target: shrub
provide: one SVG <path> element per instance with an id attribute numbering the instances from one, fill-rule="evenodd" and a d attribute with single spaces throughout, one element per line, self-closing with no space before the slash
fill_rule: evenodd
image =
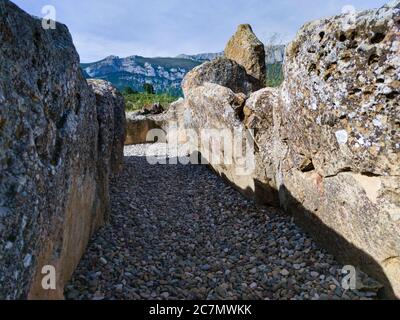
<path id="1" fill-rule="evenodd" d="M 145 93 L 150 94 L 155 94 L 155 91 L 153 85 L 149 83 L 145 83 L 143 86 L 143 89 Z"/>
<path id="2" fill-rule="evenodd" d="M 269 87 L 276 87 L 280 86 L 283 81 L 283 67 L 282 63 L 276 62 L 278 63 L 271 64 L 267 64 L 267 73 L 266 86 Z"/>
<path id="3" fill-rule="evenodd" d="M 135 94 L 139 93 L 138 92 L 134 90 L 130 87 L 125 87 L 122 92 L 124 95 Z"/>
<path id="4" fill-rule="evenodd" d="M 139 93 L 132 94 L 123 94 L 125 99 L 126 111 L 137 111 L 141 109 L 145 106 L 151 105 L 157 103 L 159 103 L 167 110 L 170 104 L 178 99 L 178 97 L 170 95 L 165 93 L 161 94 Z"/>

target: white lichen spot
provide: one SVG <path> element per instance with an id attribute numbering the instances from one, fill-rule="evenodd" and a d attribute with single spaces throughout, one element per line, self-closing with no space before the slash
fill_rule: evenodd
<path id="1" fill-rule="evenodd" d="M 391 87 L 387 86 L 384 86 L 382 90 L 383 94 L 389 94 L 393 92 L 391 91 L 393 91 Z"/>
<path id="2" fill-rule="evenodd" d="M 343 145 L 347 143 L 348 139 L 348 134 L 346 130 L 340 130 L 335 133 L 337 141 L 340 145 Z"/>
<path id="3" fill-rule="evenodd" d="M 234 115 L 234 109 L 233 111 L 232 107 L 228 106 L 224 108 L 224 112 L 223 114 L 224 118 L 228 118 Z"/>
<path id="4" fill-rule="evenodd" d="M 340 109 L 341 107 L 341 105 L 339 101 L 335 101 L 334 104 L 333 108 L 336 109 Z"/>
<path id="5" fill-rule="evenodd" d="M 362 75 L 361 74 L 358 78 L 359 81 L 363 83 L 366 82 L 366 78 Z"/>
<path id="6" fill-rule="evenodd" d="M 392 52 L 396 53 L 400 51 L 400 41 L 395 41 L 392 43 L 391 50 Z"/>
<path id="7" fill-rule="evenodd" d="M 21 230 L 24 230 L 27 224 L 27 217 L 24 215 L 22 219 L 21 226 Z"/>
<path id="8" fill-rule="evenodd" d="M 32 260 L 32 256 L 31 254 L 27 254 L 24 259 L 23 262 L 24 267 L 27 268 L 31 265 Z"/>
<path id="9" fill-rule="evenodd" d="M 354 112 L 352 112 L 348 115 L 349 119 L 352 119 L 356 117 L 358 115 Z"/>
<path id="10" fill-rule="evenodd" d="M 358 144 L 361 145 L 365 145 L 365 141 L 363 137 L 362 136 L 358 139 L 357 140 Z"/>
<path id="11" fill-rule="evenodd" d="M 382 128 L 383 125 L 382 124 L 381 120 L 377 118 L 376 118 L 373 120 L 373 124 L 375 127 Z"/>
<path id="12" fill-rule="evenodd" d="M 184 124 L 186 125 L 190 125 L 192 122 L 192 114 L 190 109 L 186 109 L 184 112 Z"/>
<path id="13" fill-rule="evenodd" d="M 337 61 L 338 59 L 336 52 L 332 51 L 327 55 L 326 60 L 329 63 L 333 63 Z"/>
<path id="14" fill-rule="evenodd" d="M 368 148 L 372 146 L 372 142 L 368 140 L 364 142 L 366 143 L 364 144 L 366 148 L 367 147 Z"/>
<path id="15" fill-rule="evenodd" d="M 316 111 L 318 108 L 317 104 L 314 102 L 311 104 L 311 109 L 314 111 Z"/>
<path id="16" fill-rule="evenodd" d="M 397 212 L 393 212 L 390 214 L 393 221 L 396 222 L 400 221 L 400 211 L 395 211 Z"/>

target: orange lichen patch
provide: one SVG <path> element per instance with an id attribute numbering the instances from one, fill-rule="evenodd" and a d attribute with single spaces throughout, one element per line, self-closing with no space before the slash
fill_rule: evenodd
<path id="1" fill-rule="evenodd" d="M 314 185 L 317 187 L 318 191 L 320 194 L 324 194 L 324 191 L 323 178 L 320 174 L 316 173 L 314 173 L 312 177 Z"/>
<path id="2" fill-rule="evenodd" d="M 399 80 L 395 80 L 390 83 L 390 87 L 394 88 L 395 89 L 400 89 L 400 82 Z"/>

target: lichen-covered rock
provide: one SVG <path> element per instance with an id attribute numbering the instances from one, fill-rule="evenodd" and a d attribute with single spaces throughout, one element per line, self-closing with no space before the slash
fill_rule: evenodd
<path id="1" fill-rule="evenodd" d="M 285 210 L 289 212 L 318 240 L 345 264 L 351 264 L 364 270 L 385 285 L 385 292 L 388 297 L 400 296 L 400 184 L 399 165 L 400 133 L 399 129 L 400 101 L 399 95 L 400 65 L 400 0 L 395 0 L 382 8 L 349 15 L 343 15 L 306 24 L 287 49 L 285 60 L 285 80 L 282 86 L 276 89 L 264 89 L 253 93 L 243 104 L 240 118 L 235 111 L 235 93 L 229 89 L 209 84 L 189 88 L 185 94 L 187 107 L 191 115 L 191 125 L 199 130 L 204 127 L 235 129 L 245 128 L 254 130 L 255 156 L 256 169 L 246 177 L 232 175 L 236 168 L 236 163 L 224 167 L 219 165 L 213 167 L 242 190 L 273 206 L 278 202 Z"/>
<path id="2" fill-rule="evenodd" d="M 321 175 L 330 176 L 348 170 L 371 175 L 400 175 L 399 157 L 400 145 L 399 117 L 400 65 L 399 61 L 400 43 L 399 9 L 385 7 L 379 10 L 368 11 L 352 15 L 344 15 L 307 24 L 300 30 L 296 38 L 290 45 L 287 52 L 284 76 L 291 80 L 285 81 L 284 90 L 285 97 L 291 102 L 285 104 L 286 122 L 291 123 L 294 130 L 288 131 L 289 139 L 297 149 L 307 150 L 306 156 L 312 157 Z M 302 135 L 297 135 L 300 130 Z"/>
<path id="3" fill-rule="evenodd" d="M 280 169 L 276 160 L 279 152 L 276 146 L 278 132 L 274 122 L 276 107 L 281 105 L 281 101 L 280 90 L 273 88 L 265 88 L 254 93 L 246 100 L 243 111 L 244 115 L 243 122 L 247 129 L 252 129 L 254 132 L 254 143 L 256 147 L 255 160 L 256 160 L 255 179 L 255 194 L 257 201 L 273 206 L 279 206 L 279 198 L 276 189 L 276 174 Z"/>
<path id="4" fill-rule="evenodd" d="M 231 181 L 235 181 L 235 185 L 242 190 L 254 190 L 254 183 L 251 176 L 245 175 L 241 176 L 236 173 L 236 162 L 228 163 L 221 158 L 217 159 L 216 155 L 217 151 L 214 147 L 221 145 L 226 145 L 228 149 L 223 151 L 227 154 L 232 152 L 232 143 L 225 144 L 225 139 L 236 129 L 245 129 L 240 119 L 236 114 L 233 106 L 236 101 L 240 100 L 240 96 L 234 93 L 231 89 L 212 83 L 205 83 L 204 85 L 193 88 L 186 97 L 187 110 L 185 113 L 185 128 L 196 132 L 197 138 L 190 142 L 192 151 L 198 150 L 206 161 L 211 164 L 214 169 L 217 173 Z M 213 136 L 205 138 L 207 133 Z M 209 132 L 207 130 L 214 130 Z"/>
<path id="5" fill-rule="evenodd" d="M 98 162 L 100 156 L 98 141 L 99 136 L 104 137 L 109 128 L 98 124 L 95 96 L 83 77 L 79 65 L 79 59 L 66 26 L 57 23 L 56 29 L 43 30 L 41 20 L 32 17 L 7 0 L 0 0 L 0 218 L 0 299 L 47 298 L 62 298 L 64 285 L 76 267 L 91 235 L 104 220 L 105 209 L 108 205 L 100 190 L 104 188 L 106 177 L 99 175 Z M 45 290 L 42 286 L 42 266 L 54 266 L 56 273 L 56 290 Z"/>
<path id="6" fill-rule="evenodd" d="M 254 197 L 261 202 L 271 204 L 279 205 L 278 197 L 273 188 L 275 185 L 273 171 L 266 168 L 269 164 L 264 164 L 261 152 L 257 152 L 254 159 L 254 149 L 264 148 L 268 149 L 267 145 L 254 145 L 254 134 L 258 134 L 260 128 L 256 128 L 254 121 L 247 118 L 244 112 L 246 98 L 241 94 L 235 94 L 231 89 L 215 84 L 207 83 L 189 91 L 185 101 L 186 105 L 184 116 L 186 130 L 195 130 L 198 140 L 189 141 L 192 145 L 192 150 L 197 150 L 219 175 L 232 182 L 240 190 L 248 196 Z M 244 147 L 239 153 L 236 147 L 237 142 Z M 266 114 L 272 114 L 272 106 L 269 110 L 266 105 Z M 272 131 L 272 127 L 262 134 L 267 134 Z M 222 151 L 220 157 L 216 157 L 218 151 Z M 248 132 L 247 129 L 255 129 L 254 132 Z M 268 88 L 263 90 L 270 92 Z M 227 155 L 231 155 L 228 161 Z"/>
<path id="7" fill-rule="evenodd" d="M 344 261 L 359 265 L 390 287 L 400 298 L 400 279 L 399 275 L 400 259 L 400 161 L 399 157 L 400 145 L 399 117 L 400 113 L 399 85 L 400 75 L 400 2 L 394 1 L 379 10 L 366 11 L 352 15 L 343 15 L 306 24 L 288 48 L 285 60 L 285 80 L 282 90 L 282 105 L 276 108 L 278 133 L 285 155 L 280 155 L 279 163 L 281 168 L 277 188 L 281 190 L 281 198 L 286 207 L 303 221 L 303 225 L 307 227 Z M 316 232 L 317 221 L 332 232 Z"/>
<path id="8" fill-rule="evenodd" d="M 206 83 L 211 83 L 220 85 L 229 88 L 234 92 L 248 94 L 254 91 L 256 91 L 262 88 L 262 86 L 258 80 L 247 74 L 244 68 L 234 61 L 221 57 L 201 65 L 195 68 L 186 75 L 182 84 L 183 91 L 186 96 L 189 91 L 197 86 L 200 86 Z"/>
<path id="9" fill-rule="evenodd" d="M 225 57 L 236 62 L 245 68 L 247 73 L 264 84 L 266 80 L 266 66 L 265 57 L 266 57 L 264 45 L 255 35 L 250 25 L 246 24 L 243 24 L 238 27 L 237 31 L 229 41 L 224 51 Z"/>

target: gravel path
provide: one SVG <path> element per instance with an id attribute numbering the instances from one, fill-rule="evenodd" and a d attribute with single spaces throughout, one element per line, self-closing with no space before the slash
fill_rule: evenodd
<path id="1" fill-rule="evenodd" d="M 365 299 L 374 297 L 376 293 L 365 291 L 344 291 L 334 279 L 339 279 L 342 266 L 335 262 L 332 256 L 319 248 L 287 217 L 278 214 L 275 209 L 258 206 L 242 196 L 204 166 L 182 165 L 149 165 L 144 157 L 146 145 L 138 145 L 125 148 L 125 168 L 122 174 L 114 179 L 111 184 L 112 212 L 111 223 L 99 231 L 92 240 L 87 251 L 66 290 L 66 299 Z"/>

